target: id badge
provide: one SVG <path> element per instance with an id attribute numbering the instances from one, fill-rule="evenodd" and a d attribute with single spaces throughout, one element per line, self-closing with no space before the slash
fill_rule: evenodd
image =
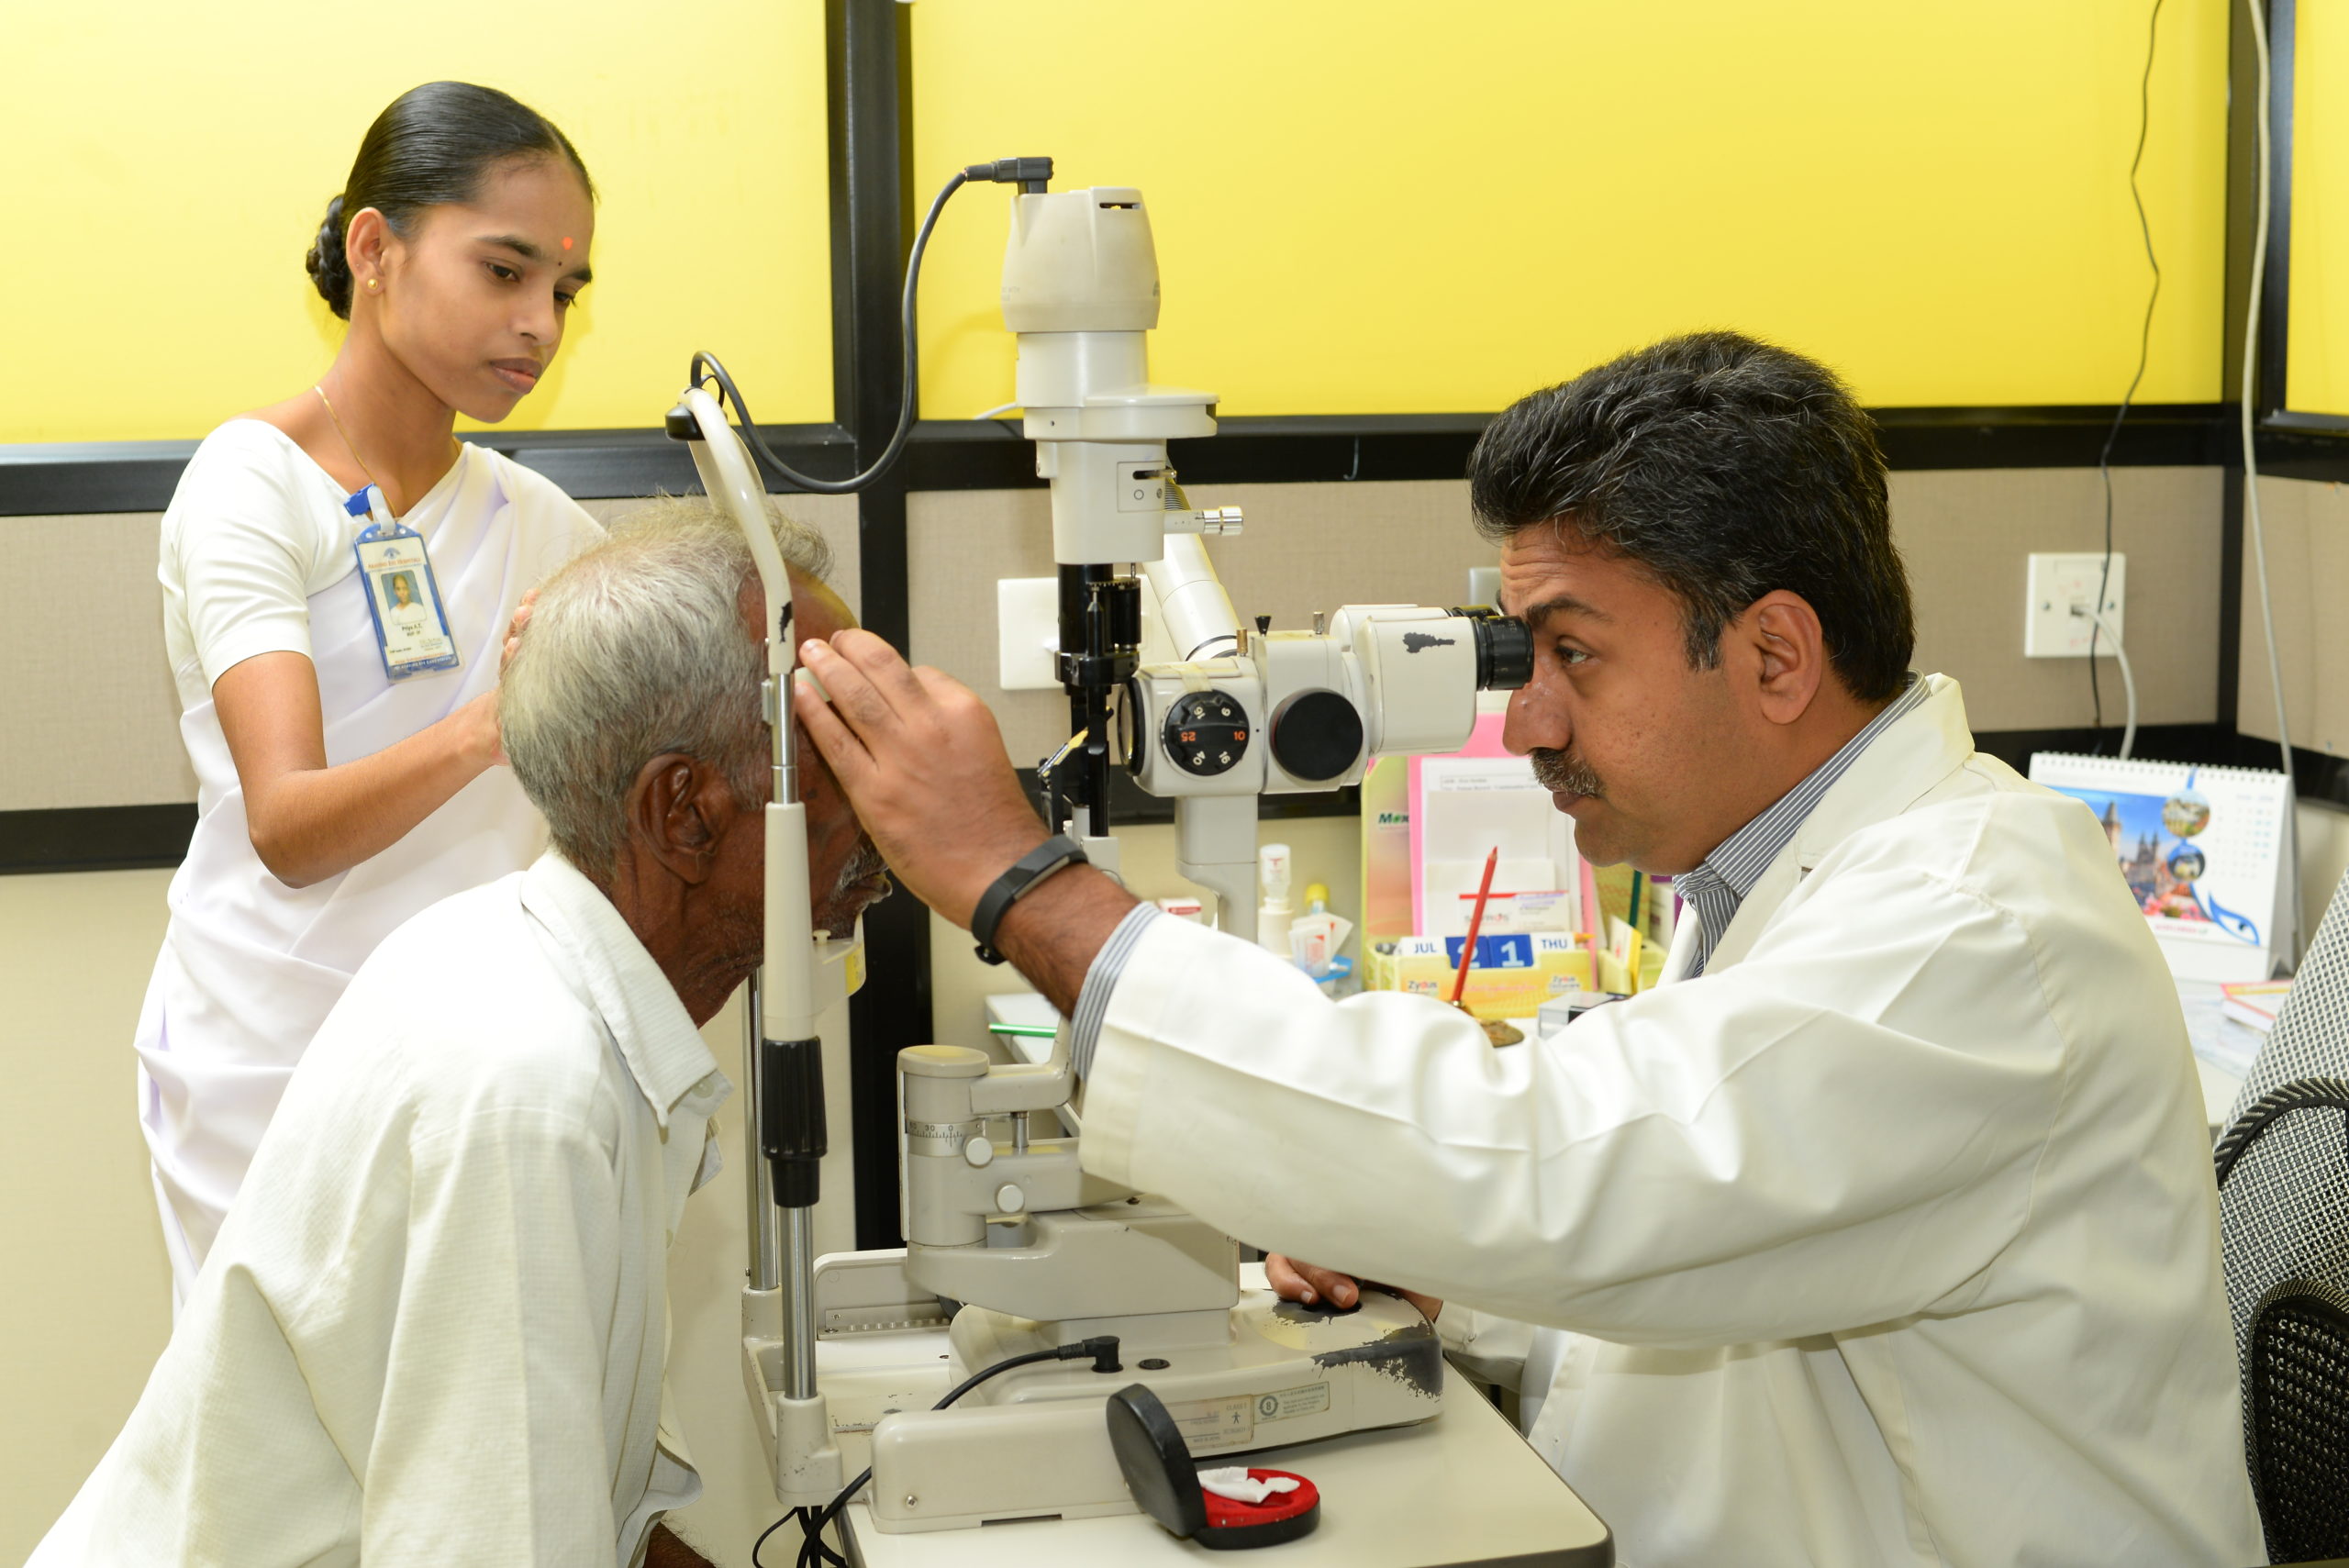
<path id="1" fill-rule="evenodd" d="M 462 662 L 450 629 L 423 537 L 392 518 L 379 489 L 372 485 L 351 495 L 345 506 L 354 517 L 372 516 L 373 521 L 358 534 L 355 551 L 386 675 L 393 682 L 458 668 Z"/>

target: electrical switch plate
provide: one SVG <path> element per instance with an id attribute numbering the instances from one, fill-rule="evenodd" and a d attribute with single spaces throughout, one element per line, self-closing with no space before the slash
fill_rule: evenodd
<path id="1" fill-rule="evenodd" d="M 2113 554 L 2108 579 L 2101 552 L 2076 554 L 2032 554 L 2028 556 L 2025 654 L 2033 658 L 2087 657 L 2095 625 L 2087 615 L 2073 615 L 2073 606 L 2088 606 L 2097 601 L 2100 579 L 2103 584 L 2103 616 L 2110 630 L 2095 638 L 2098 655 L 2110 657 L 2116 636 L 2125 640 L 2124 606 L 2125 554 Z"/>
<path id="2" fill-rule="evenodd" d="M 1059 602 L 1057 578 L 998 580 L 998 685 L 1005 691 L 1052 689 L 1061 686 L 1057 673 Z"/>
<path id="3" fill-rule="evenodd" d="M 1473 605 L 1480 604 L 1497 607 L 1499 589 L 1499 571 L 1497 566 L 1486 567 L 1472 567 L 1468 569 L 1468 595 L 1465 603 Z"/>

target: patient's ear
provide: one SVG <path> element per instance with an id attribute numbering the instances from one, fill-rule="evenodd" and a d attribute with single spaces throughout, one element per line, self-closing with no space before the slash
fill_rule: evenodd
<path id="1" fill-rule="evenodd" d="M 715 868 L 718 848 L 740 809 L 721 772 L 698 759 L 681 753 L 665 753 L 648 762 L 640 772 L 627 797 L 626 816 L 631 842 L 682 881 L 696 885 L 707 880 Z"/>

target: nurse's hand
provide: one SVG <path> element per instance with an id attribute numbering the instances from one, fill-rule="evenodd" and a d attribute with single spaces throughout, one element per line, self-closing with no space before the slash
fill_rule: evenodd
<path id="1" fill-rule="evenodd" d="M 501 676 L 518 649 L 519 640 L 526 627 L 533 613 L 538 592 L 536 588 L 526 590 L 509 624 L 509 628 L 501 651 L 500 671 Z"/>
<path id="2" fill-rule="evenodd" d="M 1312 1305 L 1323 1300 L 1341 1309 L 1353 1307 L 1358 1303 L 1360 1287 L 1354 1277 L 1279 1254 L 1268 1254 L 1265 1259 L 1266 1281 L 1277 1297 Z M 1415 1305 L 1431 1323 L 1442 1310 L 1442 1300 L 1393 1286 L 1379 1284 L 1375 1287 L 1390 1291 Z"/>
<path id="3" fill-rule="evenodd" d="M 1019 784 L 993 715 L 972 691 L 935 669 L 911 667 L 879 636 L 849 628 L 827 642 L 812 639 L 800 645 L 801 662 L 822 686 L 829 702 L 795 680 L 794 701 L 799 718 L 894 873 L 917 897 L 953 923 L 967 929 L 977 900 L 996 877 L 1049 836 Z"/>

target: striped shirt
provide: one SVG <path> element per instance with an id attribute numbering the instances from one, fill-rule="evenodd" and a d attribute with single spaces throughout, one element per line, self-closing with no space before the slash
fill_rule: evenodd
<path id="1" fill-rule="evenodd" d="M 1903 692 L 1820 766 L 1775 803 L 1714 849 L 1698 866 L 1674 878 L 1673 890 L 1696 914 L 1699 926 L 1695 953 L 1685 978 L 1701 975 L 1715 947 L 1762 874 L 1788 846 L 1824 795 L 1881 733 L 1922 703 L 1928 692 L 1924 683 L 1910 674 Z"/>

